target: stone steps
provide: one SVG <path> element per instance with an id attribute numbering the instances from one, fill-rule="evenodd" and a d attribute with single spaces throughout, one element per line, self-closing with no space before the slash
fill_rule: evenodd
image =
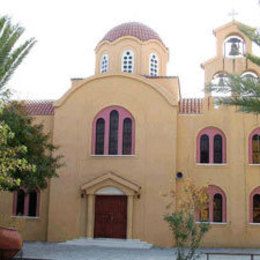
<path id="1" fill-rule="evenodd" d="M 95 246 L 113 248 L 122 248 L 141 249 L 149 249 L 154 246 L 153 245 L 138 239 L 122 239 L 98 238 L 94 239 L 88 238 L 81 238 L 77 239 L 71 240 L 64 242 L 58 244 L 62 244 L 67 245 L 88 246 Z"/>

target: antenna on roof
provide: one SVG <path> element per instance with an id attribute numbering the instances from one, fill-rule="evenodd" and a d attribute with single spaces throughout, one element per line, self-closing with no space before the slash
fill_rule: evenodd
<path id="1" fill-rule="evenodd" d="M 235 16 L 239 15 L 238 14 L 235 10 L 236 9 L 232 9 L 231 12 L 228 13 L 229 16 L 232 17 L 233 22 L 235 20 Z M 259 2 L 260 4 L 260 0 L 258 0 Z"/>

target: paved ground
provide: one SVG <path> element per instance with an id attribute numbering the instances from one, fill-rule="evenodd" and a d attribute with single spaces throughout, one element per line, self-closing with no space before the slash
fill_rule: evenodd
<path id="1" fill-rule="evenodd" d="M 34 243 L 25 243 L 23 250 L 23 257 L 29 259 L 45 259 L 52 260 L 56 259 L 65 260 L 89 260 L 142 260 L 175 260 L 175 249 L 163 249 L 159 248 L 143 249 L 133 249 L 111 248 L 104 248 L 92 246 L 79 246 L 63 245 L 55 243 L 42 243 L 36 242 Z M 210 255 L 209 258 L 211 260 L 228 260 L 232 259 L 239 260 L 251 260 L 250 256 L 240 255 L 234 255 L 237 254 L 259 254 L 259 256 L 255 256 L 253 260 L 260 260 L 260 249 L 204 249 L 203 252 L 220 253 L 224 253 L 228 255 Z M 206 260 L 206 256 L 202 254 L 200 258 L 202 260 Z M 233 256 L 229 255 L 231 252 Z"/>

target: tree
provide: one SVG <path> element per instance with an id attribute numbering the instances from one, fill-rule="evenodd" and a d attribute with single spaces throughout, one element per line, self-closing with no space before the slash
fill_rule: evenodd
<path id="1" fill-rule="evenodd" d="M 225 83 L 223 87 L 221 87 L 211 84 L 207 88 L 208 91 L 215 91 L 219 93 L 232 93 L 232 95 L 228 97 L 220 97 L 215 100 L 218 105 L 223 105 L 234 106 L 238 107 L 238 111 L 249 113 L 260 114 L 260 80 L 252 77 L 241 78 L 240 75 L 228 75 L 228 76 L 224 83 Z M 239 29 L 254 42 L 260 47 L 260 35 L 257 29 L 248 26 L 240 23 Z M 246 54 L 246 58 L 254 63 L 260 67 L 260 57 L 250 54 Z"/>
<path id="2" fill-rule="evenodd" d="M 173 234 L 175 241 L 175 245 L 177 249 L 177 260 L 188 260 L 196 258 L 196 252 L 199 247 L 203 237 L 208 231 L 210 227 L 208 222 L 204 222 L 196 223 L 195 216 L 196 212 L 202 210 L 206 207 L 208 202 L 207 187 L 196 187 L 190 178 L 177 184 L 177 189 L 170 192 L 170 203 L 167 208 L 172 210 L 164 218 L 168 223 Z"/>
<path id="3" fill-rule="evenodd" d="M 2 108 L 4 105 L 3 100 L 6 100 L 10 96 L 10 91 L 6 85 L 15 71 L 30 51 L 36 41 L 32 38 L 19 44 L 19 41 L 24 32 L 24 28 L 18 24 L 12 25 L 10 18 L 7 16 L 2 16 L 0 19 L 0 116 L 2 113 Z M 15 136 L 8 125 L 4 121 L 0 120 L 0 190 L 11 190 L 21 185 L 21 178 L 17 178 L 16 173 L 19 172 L 29 171 L 33 173 L 35 170 L 35 164 L 29 164 L 27 160 L 23 157 L 27 152 L 27 147 L 21 144 L 11 146 L 8 144 L 14 140 Z"/>
<path id="4" fill-rule="evenodd" d="M 53 153 L 57 148 L 50 141 L 49 135 L 43 133 L 43 124 L 33 124 L 33 119 L 27 115 L 24 108 L 24 104 L 16 102 L 9 102 L 4 108 L 2 113 L 0 116 L 0 121 L 4 121 L 10 128 L 14 135 L 14 137 L 7 142 L 10 147 L 26 147 L 27 149 L 26 153 L 18 153 L 18 159 L 25 160 L 30 164 L 35 166 L 33 170 L 29 169 L 17 169 L 12 175 L 14 179 L 20 180 L 20 185 L 31 190 L 36 188 L 43 189 L 47 187 L 48 181 L 50 178 L 58 176 L 57 169 L 63 165 L 59 162 L 62 156 L 54 156 Z"/>
<path id="5" fill-rule="evenodd" d="M 33 164 L 29 164 L 25 158 L 23 158 L 27 151 L 27 147 L 23 145 L 19 145 L 11 147 L 8 143 L 14 139 L 14 135 L 7 124 L 0 122 L 0 190 L 11 190 L 15 187 L 20 186 L 21 182 L 20 178 L 16 178 L 15 175 L 17 171 L 21 172 L 26 171 L 35 172 L 35 167 Z"/>
<path id="6" fill-rule="evenodd" d="M 31 38 L 19 44 L 20 38 L 22 37 L 25 30 L 23 27 L 18 24 L 13 25 L 10 18 L 7 16 L 2 16 L 0 19 L 0 96 L 1 98 L 9 96 L 10 92 L 6 85 L 11 78 L 13 74 L 18 67 L 24 59 L 28 54 L 36 42 L 35 38 Z"/>

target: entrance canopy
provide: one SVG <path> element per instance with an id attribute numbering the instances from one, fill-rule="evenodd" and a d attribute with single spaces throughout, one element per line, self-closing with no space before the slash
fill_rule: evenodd
<path id="1" fill-rule="evenodd" d="M 101 193 L 108 190 L 108 188 L 112 188 L 116 189 L 120 191 L 124 194 L 128 196 L 131 195 L 136 195 L 140 193 L 141 187 L 133 182 L 126 179 L 114 173 L 110 172 L 109 172 L 88 182 L 81 186 L 81 191 L 85 192 L 88 195 L 92 194 L 92 195 Z"/>

